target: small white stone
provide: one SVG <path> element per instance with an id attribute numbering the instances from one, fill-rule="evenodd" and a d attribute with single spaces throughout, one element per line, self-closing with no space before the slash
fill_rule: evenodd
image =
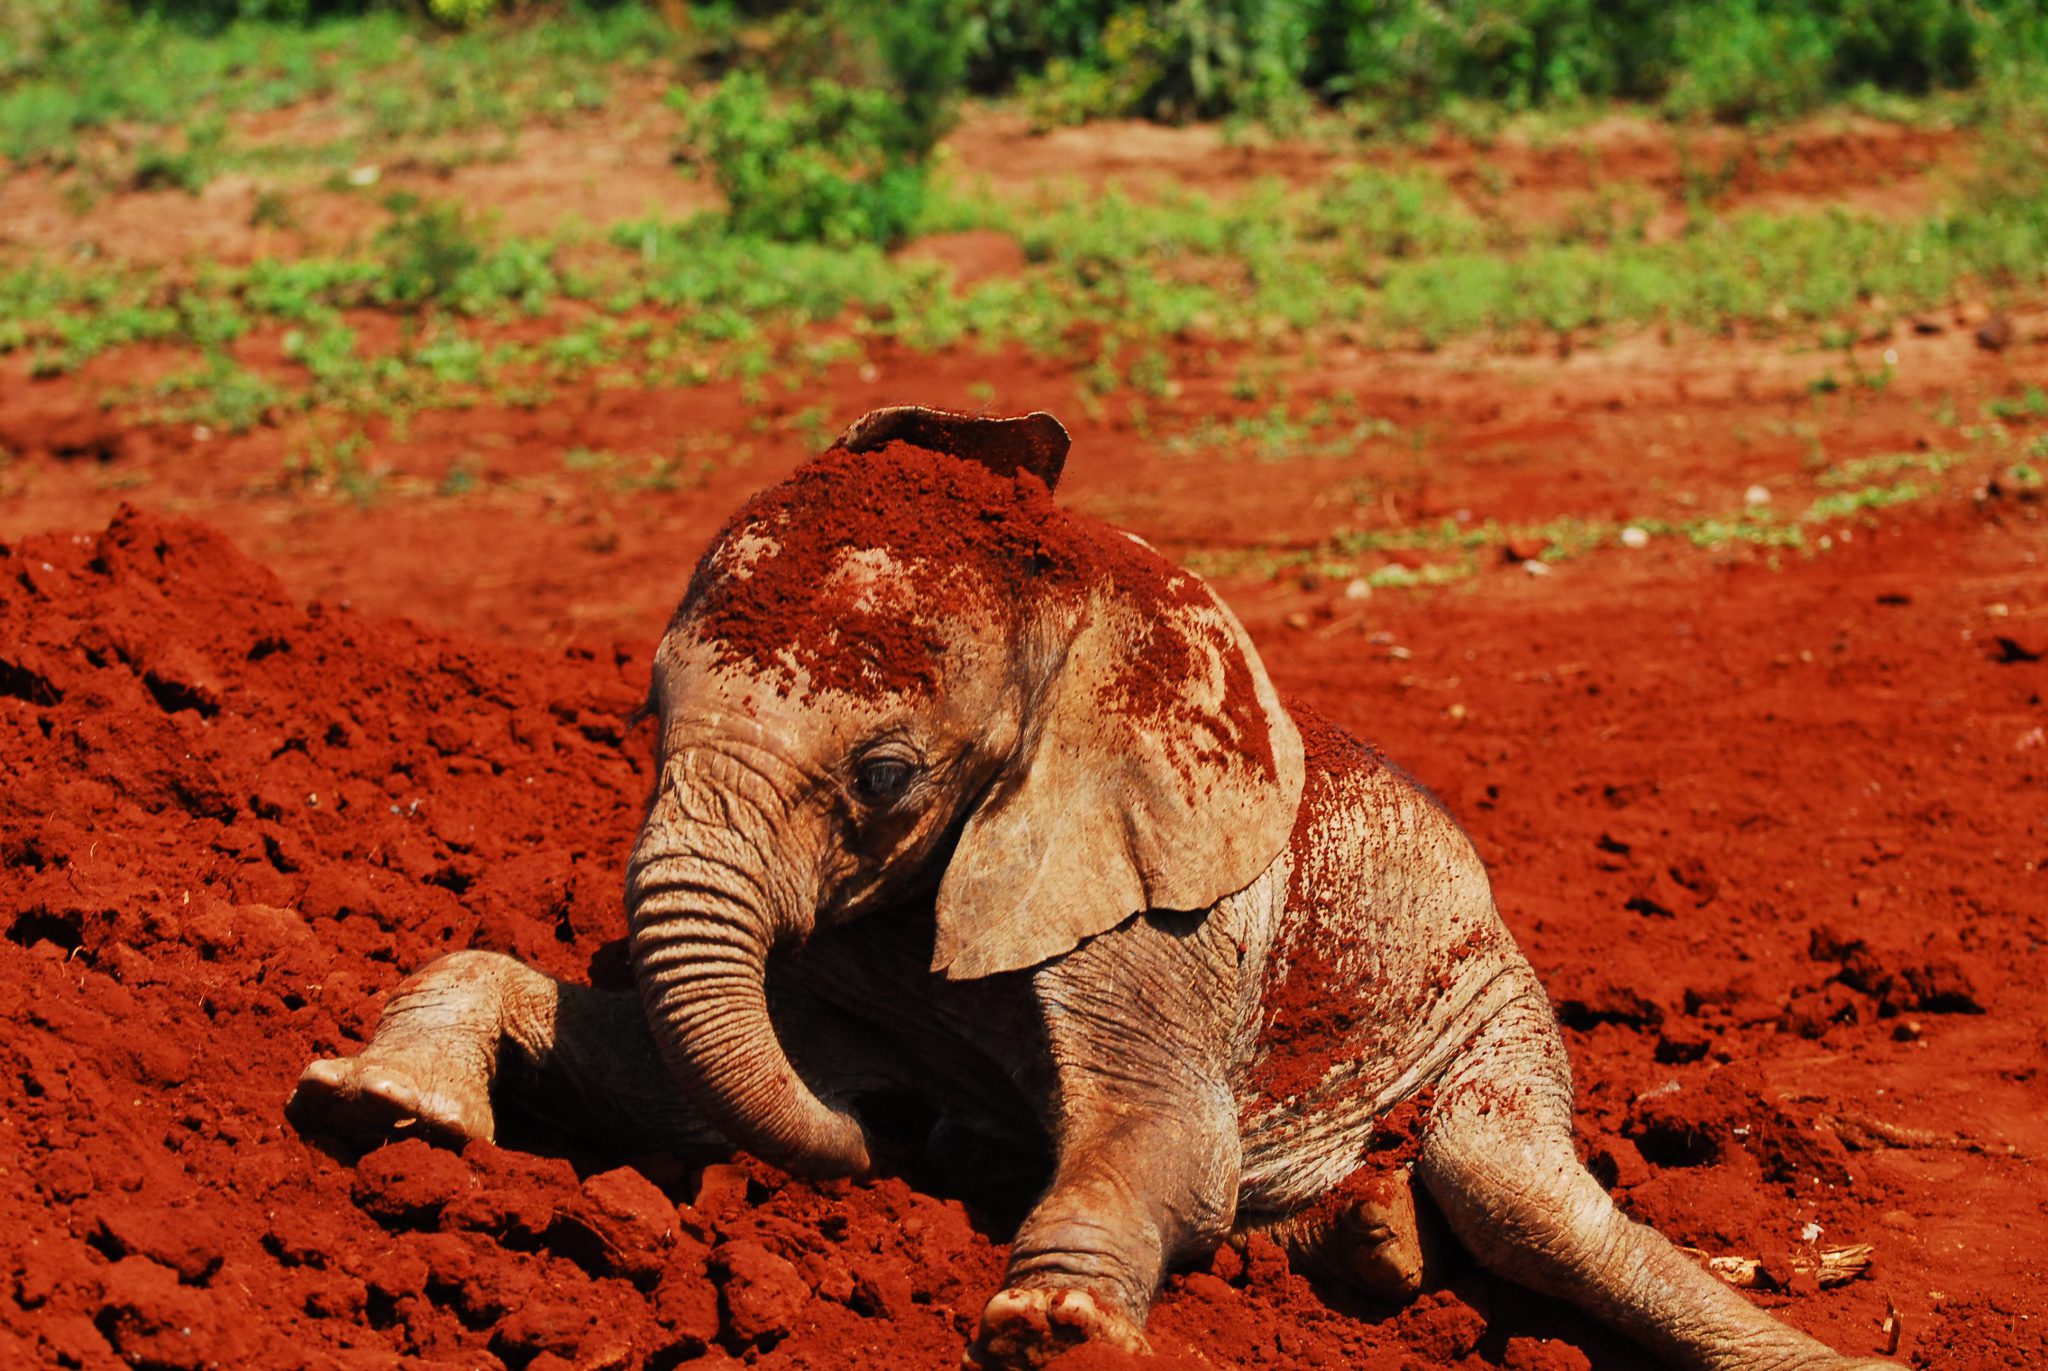
<path id="1" fill-rule="evenodd" d="M 1623 546 L 1633 549 L 1640 549 L 1646 547 L 1650 541 L 1650 537 L 1647 531 L 1639 527 L 1629 526 L 1620 531 L 1619 540 Z"/>
<path id="2" fill-rule="evenodd" d="M 1369 599 L 1373 593 L 1373 587 L 1365 577 L 1354 577 L 1344 585 L 1343 595 L 1345 599 L 1355 601 Z"/>
<path id="3" fill-rule="evenodd" d="M 1744 492 L 1744 505 L 1753 508 L 1770 504 L 1773 498 L 1770 489 L 1760 484 L 1753 484 Z"/>
<path id="4" fill-rule="evenodd" d="M 365 164 L 351 169 L 346 176 L 347 183 L 354 187 L 363 188 L 375 185 L 381 179 L 381 170 L 378 166 Z"/>

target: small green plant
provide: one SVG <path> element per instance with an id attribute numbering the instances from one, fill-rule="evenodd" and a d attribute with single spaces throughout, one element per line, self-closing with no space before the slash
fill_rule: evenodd
<path id="1" fill-rule="evenodd" d="M 299 490 L 323 496 L 346 499 L 364 509 L 375 503 L 385 484 L 387 472 L 367 466 L 362 457 L 369 445 L 367 436 L 356 430 L 331 440 L 316 421 L 309 430 L 304 447 L 285 460 L 281 481 L 286 490 Z"/>
<path id="2" fill-rule="evenodd" d="M 2004 420 L 2017 420 L 2048 416 L 2048 392 L 2037 386 L 2030 386 L 2024 393 L 2016 397 L 1997 398 L 1985 403 L 1984 410 L 1987 417 Z"/>
<path id="3" fill-rule="evenodd" d="M 262 187 L 255 192 L 250 213 L 251 227 L 287 230 L 299 227 L 299 219 L 289 194 L 275 187 Z"/>
<path id="4" fill-rule="evenodd" d="M 1838 490 L 1863 486 L 1875 480 L 1914 471 L 1937 475 L 1950 469 L 1965 459 L 1962 453 L 1942 451 L 1887 453 L 1849 460 L 1821 470 L 1815 476 L 1815 483 L 1823 489 Z"/>
<path id="5" fill-rule="evenodd" d="M 2048 477 L 2044 477 L 2042 470 L 2030 462 L 2023 461 L 2009 465 L 2004 471 L 2002 477 L 2003 483 L 2016 490 L 2031 492 L 2041 492 L 2048 483 Z"/>
<path id="6" fill-rule="evenodd" d="M 714 464 L 708 459 L 699 459 L 694 474 L 686 472 L 680 455 L 656 455 L 636 457 L 612 451 L 578 446 L 565 451 L 561 459 L 564 470 L 588 478 L 597 490 L 616 496 L 671 492 L 700 485 Z"/>
<path id="7" fill-rule="evenodd" d="M 143 141 L 137 149 L 128 183 L 137 190 L 176 188 L 196 196 L 217 174 L 222 158 L 225 124 L 217 118 L 197 122 L 186 129 L 182 140 L 162 141 L 153 138 Z"/>
<path id="8" fill-rule="evenodd" d="M 793 242 L 894 244 L 907 236 L 926 202 L 927 158 L 950 126 L 966 69 L 968 33 L 961 7 L 947 0 L 862 0 L 844 8 L 841 24 L 827 26 L 848 80 L 820 76 L 778 91 L 758 69 L 735 70 L 702 95 L 678 87 L 668 98 L 685 116 L 685 141 L 702 155 L 727 202 L 727 222 L 736 233 Z"/>
<path id="9" fill-rule="evenodd" d="M 422 305 L 451 302 L 463 277 L 483 262 L 484 248 L 476 238 L 463 207 L 451 201 L 424 202 L 410 193 L 391 196 L 384 202 L 393 219 L 377 233 L 374 244 L 384 261 L 386 273 L 377 288 L 378 297 L 389 304 Z"/>
<path id="10" fill-rule="evenodd" d="M 1915 482 L 1905 481 L 1886 486 L 1871 485 L 1841 491 L 1816 498 L 1801 517 L 1807 523 L 1833 522 L 1861 512 L 1915 501 L 1932 492 L 1930 488 Z"/>
<path id="11" fill-rule="evenodd" d="M 459 498 L 472 492 L 479 487 L 482 476 L 482 465 L 474 456 L 462 456 L 453 461 L 438 486 L 438 493 L 445 498 Z"/>

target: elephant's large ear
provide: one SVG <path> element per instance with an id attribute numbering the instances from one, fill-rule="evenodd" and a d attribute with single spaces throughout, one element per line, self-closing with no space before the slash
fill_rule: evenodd
<path id="1" fill-rule="evenodd" d="M 1022 471 L 1029 471 L 1051 489 L 1056 487 L 1071 443 L 1066 430 L 1051 414 L 1040 412 L 1002 419 L 918 406 L 897 406 L 870 411 L 841 434 L 835 446 L 854 453 L 874 451 L 896 441 L 972 461 L 1007 479 Z"/>
<path id="2" fill-rule="evenodd" d="M 1200 580 L 1145 551 L 1067 621 L 1065 642 L 1046 651 L 1053 666 L 1027 719 L 1019 764 L 1004 774 L 966 821 L 939 891 L 933 969 L 955 980 L 1037 965 L 1147 909 L 1201 911 L 1252 883 L 1277 856 L 1292 830 L 1303 784 L 1303 746 L 1241 625 Z M 1131 579 L 1145 574 L 1158 584 L 1133 588 Z"/>

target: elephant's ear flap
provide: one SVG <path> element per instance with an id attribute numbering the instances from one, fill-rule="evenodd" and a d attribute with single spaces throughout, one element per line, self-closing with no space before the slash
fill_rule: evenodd
<path id="1" fill-rule="evenodd" d="M 835 446 L 854 453 L 875 451 L 897 441 L 976 463 L 1007 479 L 1027 470 L 1051 489 L 1057 486 L 1071 442 L 1063 425 L 1050 414 L 1041 411 L 1011 418 L 997 418 L 919 406 L 893 406 L 869 412 L 842 433 Z"/>
<path id="2" fill-rule="evenodd" d="M 1174 591 L 1168 609 L 1109 591 L 1093 596 L 1028 720 L 1021 762 L 998 782 L 965 824 L 938 893 L 933 970 L 960 980 L 1038 965 L 1146 910 L 1203 911 L 1255 881 L 1280 853 L 1293 827 L 1303 783 L 1302 744 L 1240 624 L 1197 578 L 1161 564 L 1155 574 Z"/>

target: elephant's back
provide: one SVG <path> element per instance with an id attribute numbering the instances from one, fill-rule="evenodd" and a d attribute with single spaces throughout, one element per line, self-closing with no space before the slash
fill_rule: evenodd
<path id="1" fill-rule="evenodd" d="M 1256 1040 L 1243 1083 L 1247 1203 L 1258 1203 L 1261 1189 L 1280 1208 L 1299 1190 L 1311 1196 L 1349 1173 L 1375 1116 L 1422 1087 L 1529 973 L 1496 914 L 1484 868 L 1465 833 L 1433 794 L 1371 747 L 1299 705 L 1292 706 L 1308 760 L 1303 802 L 1285 860 L 1285 894 L 1258 993 Z"/>

